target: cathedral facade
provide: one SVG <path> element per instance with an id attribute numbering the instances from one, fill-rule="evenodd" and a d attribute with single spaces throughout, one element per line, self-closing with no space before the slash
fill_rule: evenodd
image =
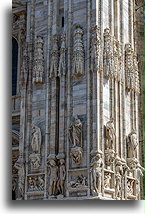
<path id="1" fill-rule="evenodd" d="M 12 54 L 13 58 L 12 67 L 12 200 L 83 200 L 87 199 L 100 200 L 143 200 L 143 176 L 144 172 L 143 163 L 143 0 L 23 0 L 13 0 L 13 7 Z"/>

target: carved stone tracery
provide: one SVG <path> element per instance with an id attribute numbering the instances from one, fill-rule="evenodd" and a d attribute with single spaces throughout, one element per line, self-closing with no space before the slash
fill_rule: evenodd
<path id="1" fill-rule="evenodd" d="M 33 74 L 33 84 L 42 83 L 43 83 L 44 79 L 44 59 L 43 46 L 44 42 L 43 41 L 43 37 L 40 35 L 38 35 L 36 40 L 35 43 L 34 61 Z"/>
<path id="2" fill-rule="evenodd" d="M 83 30 L 81 26 L 79 25 L 78 24 L 75 28 L 74 33 L 73 54 L 73 65 L 72 72 L 74 77 L 82 77 L 84 74 L 85 69 L 84 58 L 84 53 L 83 36 Z"/>

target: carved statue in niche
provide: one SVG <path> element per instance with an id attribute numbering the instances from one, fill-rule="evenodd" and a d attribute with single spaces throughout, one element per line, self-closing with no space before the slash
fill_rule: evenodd
<path id="1" fill-rule="evenodd" d="M 58 75 L 58 71 L 59 57 L 58 41 L 58 36 L 56 35 L 54 35 L 53 38 L 53 46 L 51 54 L 51 58 L 50 73 L 50 78 L 57 77 Z"/>
<path id="2" fill-rule="evenodd" d="M 130 43 L 129 43 L 125 45 L 125 71 L 126 87 L 129 91 L 130 90 L 134 89 L 135 82 L 134 75 L 133 55 L 133 50 Z"/>
<path id="3" fill-rule="evenodd" d="M 112 37 L 110 31 L 109 27 L 108 29 L 107 27 L 104 31 L 104 51 L 103 55 L 104 63 L 104 75 L 109 78 L 111 76 L 112 76 L 114 71 L 113 70 L 113 46 Z"/>
<path id="4" fill-rule="evenodd" d="M 50 178 L 49 187 L 49 194 L 50 196 L 54 196 L 56 194 L 57 188 L 58 174 L 58 167 L 55 160 L 54 159 L 50 159 L 52 160 L 49 160 L 48 165 L 49 163 L 49 174 Z"/>
<path id="5" fill-rule="evenodd" d="M 115 151 L 111 149 L 107 149 L 106 151 L 105 149 L 105 162 L 108 169 L 110 169 L 111 165 L 114 163 L 116 156 L 116 152 Z"/>
<path id="6" fill-rule="evenodd" d="M 115 180 L 115 184 L 116 198 L 120 198 L 121 196 L 121 189 L 122 181 L 123 169 L 122 162 L 120 160 L 116 160 L 115 171 L 116 171 Z"/>
<path id="7" fill-rule="evenodd" d="M 115 146 L 116 136 L 114 125 L 113 119 L 112 119 L 106 123 L 106 138 L 107 136 L 106 144 L 106 148 L 109 149 L 114 149 Z"/>
<path id="8" fill-rule="evenodd" d="M 43 46 L 44 42 L 43 41 L 43 37 L 40 35 L 38 35 L 35 43 L 34 61 L 33 76 L 33 83 L 35 84 L 39 83 L 43 83 L 44 67 L 44 59 Z"/>
<path id="9" fill-rule="evenodd" d="M 42 139 L 41 132 L 40 128 L 36 126 L 33 126 L 32 131 L 32 139 L 31 146 L 34 153 L 39 154 L 40 154 Z"/>
<path id="10" fill-rule="evenodd" d="M 110 188 L 111 174 L 109 173 L 105 173 L 104 178 L 104 187 L 106 188 Z"/>
<path id="11" fill-rule="evenodd" d="M 91 165 L 91 170 L 90 168 L 91 176 L 91 188 L 93 193 L 96 192 L 97 194 L 101 193 L 102 180 L 102 176 L 103 162 L 102 158 L 100 153 L 98 153 L 95 155 L 96 156 L 92 158 Z"/>
<path id="12" fill-rule="evenodd" d="M 65 34 L 62 34 L 61 38 L 61 42 L 60 55 L 59 63 L 58 72 L 58 76 L 65 76 L 66 72 L 66 49 L 65 45 L 66 47 L 65 42 L 66 38 Z"/>
<path id="13" fill-rule="evenodd" d="M 77 116 L 73 118 L 73 121 L 69 129 L 69 137 L 71 144 L 72 142 L 73 147 L 71 149 L 71 155 L 73 159 L 76 164 L 80 164 L 81 163 L 82 155 L 82 132 L 83 128 L 82 123 L 78 117 L 79 116 Z"/>
<path id="14" fill-rule="evenodd" d="M 135 158 L 136 156 L 136 152 L 138 144 L 137 134 L 136 131 L 133 130 L 128 136 L 127 142 L 128 140 L 127 144 L 127 148 L 128 158 Z"/>
<path id="15" fill-rule="evenodd" d="M 91 32 L 92 36 L 91 37 L 91 71 L 94 71 L 95 72 L 99 70 L 100 64 L 100 60 L 101 46 L 100 31 L 98 27 L 96 26 L 94 27 L 92 27 Z"/>
<path id="16" fill-rule="evenodd" d="M 76 117 L 74 117 L 73 121 L 69 129 L 70 139 L 73 145 L 73 147 L 82 147 L 82 124 L 79 118 L 78 117 L 77 115 Z"/>
<path id="17" fill-rule="evenodd" d="M 24 172 L 25 174 L 24 169 L 24 164 L 22 159 L 20 157 L 15 163 L 14 167 L 18 170 L 18 183 L 19 195 L 18 200 L 22 200 L 22 199 L 24 195 L 24 178 L 25 180 L 24 176 Z"/>
<path id="18" fill-rule="evenodd" d="M 78 77 L 80 77 L 84 75 L 84 71 L 85 67 L 84 62 L 85 58 L 84 60 L 84 53 L 83 36 L 83 30 L 81 26 L 79 25 L 78 24 L 75 28 L 74 32 L 74 36 L 73 51 L 73 69 L 72 67 L 73 76 Z"/>
<path id="19" fill-rule="evenodd" d="M 60 159 L 59 162 L 60 162 L 59 171 L 59 178 L 57 184 L 57 189 L 59 193 L 59 194 L 64 195 L 64 184 L 66 175 L 65 166 L 65 160 L 64 159 Z"/>

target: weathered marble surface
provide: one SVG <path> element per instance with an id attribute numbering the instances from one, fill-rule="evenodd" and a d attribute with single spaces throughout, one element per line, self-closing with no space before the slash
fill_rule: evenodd
<path id="1" fill-rule="evenodd" d="M 143 43 L 143 22 L 141 25 L 141 19 L 143 0 L 137 1 L 121 0 L 123 1 L 95 0 L 90 1 L 86 0 L 47 0 L 17 1 L 13 0 L 13 36 L 18 42 L 19 47 L 18 64 L 17 94 L 13 98 L 12 107 L 13 137 L 12 141 L 13 145 L 12 151 L 13 159 L 13 188 L 16 200 L 83 200 L 87 199 L 94 200 L 139 200 L 143 198 L 143 129 Z"/>

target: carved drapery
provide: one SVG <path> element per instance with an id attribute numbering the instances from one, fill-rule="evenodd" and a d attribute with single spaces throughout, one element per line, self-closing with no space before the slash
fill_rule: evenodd
<path id="1" fill-rule="evenodd" d="M 84 53 L 83 36 L 83 30 L 81 26 L 79 25 L 77 25 L 74 31 L 74 35 L 73 50 L 73 65 L 72 72 L 74 77 L 80 77 L 84 75 L 84 71 L 85 67 L 84 62 Z"/>
<path id="2" fill-rule="evenodd" d="M 44 42 L 43 41 L 43 37 L 40 35 L 38 35 L 35 43 L 34 60 L 33 75 L 33 84 L 42 83 L 43 83 L 44 79 L 43 77 L 44 73 L 44 59 L 43 46 Z"/>

